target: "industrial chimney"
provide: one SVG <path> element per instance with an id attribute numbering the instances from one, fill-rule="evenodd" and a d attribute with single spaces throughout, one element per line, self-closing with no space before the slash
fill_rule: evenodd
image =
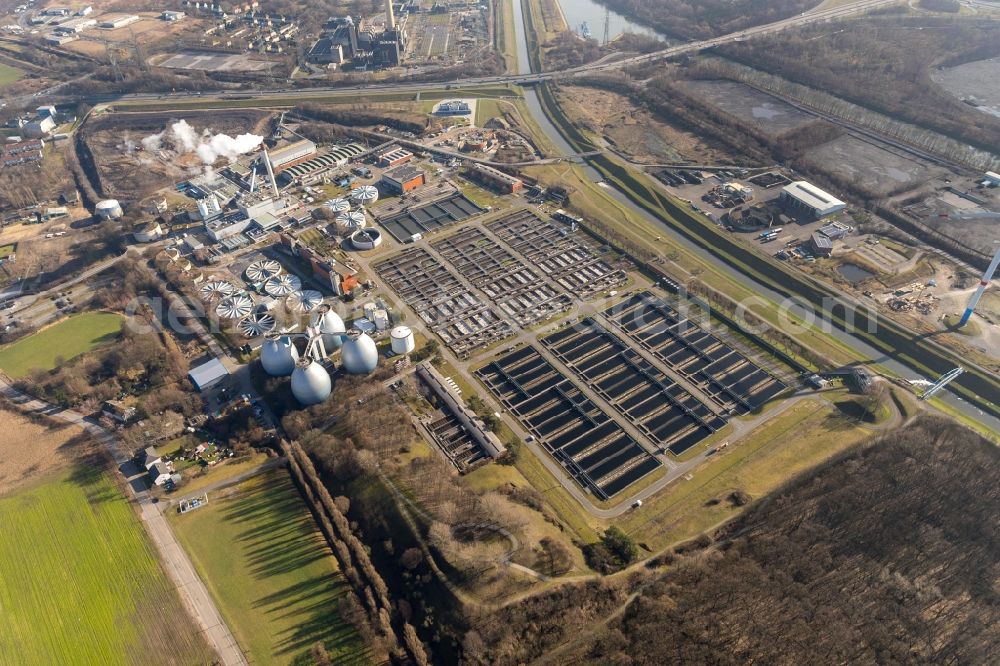
<path id="1" fill-rule="evenodd" d="M 394 30 L 396 26 L 394 15 L 393 6 L 393 0 L 386 0 L 386 30 Z"/>

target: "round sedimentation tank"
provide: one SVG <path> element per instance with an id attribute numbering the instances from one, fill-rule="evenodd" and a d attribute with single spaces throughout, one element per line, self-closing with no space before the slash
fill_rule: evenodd
<path id="1" fill-rule="evenodd" d="M 212 280 L 202 285 L 199 291 L 202 300 L 209 302 L 220 300 L 234 295 L 236 291 L 235 287 L 227 281 L 223 280 Z"/>
<path id="2" fill-rule="evenodd" d="M 319 329 L 322 336 L 323 344 L 325 349 L 328 353 L 340 347 L 343 342 L 343 335 L 346 331 L 345 325 L 341 317 L 331 309 L 329 305 L 324 304 L 319 306 L 317 310 L 318 317 L 316 325 Z"/>
<path id="3" fill-rule="evenodd" d="M 280 274 L 282 270 L 281 266 L 278 261 L 265 259 L 251 263 L 247 268 L 245 272 L 245 276 L 250 282 L 255 283 L 265 282 L 271 278 Z"/>
<path id="4" fill-rule="evenodd" d="M 368 185 L 364 185 L 358 187 L 351 191 L 350 196 L 353 201 L 359 205 L 366 206 L 374 204 L 378 199 L 378 191 L 374 186 Z"/>
<path id="5" fill-rule="evenodd" d="M 340 213 L 349 211 L 351 206 L 349 201 L 344 198 L 337 198 L 326 201 L 324 206 L 334 213 Z"/>
<path id="6" fill-rule="evenodd" d="M 378 229 L 372 227 L 360 229 L 354 232 L 350 237 L 350 241 L 353 247 L 359 250 L 371 250 L 381 245 L 383 239 L 381 233 Z"/>
<path id="7" fill-rule="evenodd" d="M 297 313 L 307 313 L 312 311 L 322 303 L 323 297 L 321 293 L 315 290 L 306 289 L 301 291 L 290 294 L 286 299 L 286 306 L 289 311 Z"/>
<path id="8" fill-rule="evenodd" d="M 248 296 L 244 294 L 238 294 L 224 298 L 217 306 L 216 313 L 219 317 L 229 319 L 241 319 L 249 315 L 253 309 L 253 300 Z"/>
<path id="9" fill-rule="evenodd" d="M 241 333 L 246 337 L 250 338 L 259 336 L 273 331 L 276 326 L 276 320 L 272 315 L 266 312 L 259 312 L 250 315 L 241 320 L 238 326 Z"/>
<path id="10" fill-rule="evenodd" d="M 280 335 L 272 333 L 268 335 L 261 349 L 261 363 L 265 371 L 272 376 L 287 376 L 292 374 L 296 366 L 299 357 L 298 352 L 289 336 Z"/>
<path id="11" fill-rule="evenodd" d="M 398 355 L 404 355 L 413 352 L 415 348 L 415 342 L 413 333 L 411 329 L 404 325 L 399 325 L 391 330 L 390 335 L 391 350 Z"/>
<path id="12" fill-rule="evenodd" d="M 270 278 L 264 284 L 264 288 L 267 294 L 273 297 L 283 297 L 296 292 L 301 291 L 302 285 L 300 280 L 297 276 L 290 274 L 281 274 Z"/>
<path id="13" fill-rule="evenodd" d="M 345 230 L 345 232 L 350 233 L 358 229 L 366 227 L 366 219 L 364 213 L 357 211 L 339 213 L 334 220 L 337 226 Z"/>
<path id="14" fill-rule="evenodd" d="M 123 211 L 118 201 L 113 199 L 106 199 L 98 202 L 95 207 L 95 212 L 98 217 L 102 219 L 112 219 L 122 217 Z"/>
<path id="15" fill-rule="evenodd" d="M 298 402 L 306 406 L 318 404 L 327 399 L 331 393 L 332 383 L 329 375 L 321 365 L 310 358 L 306 357 L 298 359 L 291 377 L 291 391 Z"/>
<path id="16" fill-rule="evenodd" d="M 366 334 L 355 330 L 348 333 L 342 349 L 341 362 L 345 371 L 351 374 L 368 374 L 376 369 L 378 361 L 378 351 L 374 340 Z"/>

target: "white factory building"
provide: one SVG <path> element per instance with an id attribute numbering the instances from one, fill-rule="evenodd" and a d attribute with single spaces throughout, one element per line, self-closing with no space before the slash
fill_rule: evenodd
<path id="1" fill-rule="evenodd" d="M 271 164 L 271 168 L 276 171 L 298 164 L 311 158 L 316 154 L 317 150 L 316 144 L 309 140 L 303 139 L 269 151 L 268 158 Z"/>
<path id="2" fill-rule="evenodd" d="M 805 181 L 795 181 L 783 188 L 780 195 L 781 202 L 795 212 L 807 212 L 817 219 L 842 211 L 846 208 L 846 203 L 817 187 Z"/>

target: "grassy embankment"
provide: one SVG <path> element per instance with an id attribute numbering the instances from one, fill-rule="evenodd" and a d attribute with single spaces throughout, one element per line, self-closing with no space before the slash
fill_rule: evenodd
<path id="1" fill-rule="evenodd" d="M 885 318 L 875 319 L 862 308 L 848 314 L 840 304 L 833 308 L 824 307 L 839 297 L 837 292 L 742 246 L 699 215 L 694 214 L 686 205 L 661 192 L 644 176 L 640 176 L 606 155 L 602 154 L 587 159 L 588 164 L 594 168 L 609 182 L 639 206 L 697 247 L 711 253 L 714 257 L 784 297 L 798 299 L 827 312 L 832 327 L 848 331 L 886 356 L 927 377 L 936 377 L 956 366 L 960 360 L 923 340 L 916 340 L 909 331 Z M 1000 395 L 1000 380 L 971 368 L 953 383 L 954 390 L 972 404 L 995 416 L 1000 416 L 1000 406 L 992 402 L 988 396 Z M 593 146 L 580 131 L 568 123 L 547 87 L 540 88 L 540 97 L 546 112 L 576 151 L 583 152 Z"/>
<path id="2" fill-rule="evenodd" d="M 213 658 L 160 567 L 157 555 L 145 539 L 138 517 L 111 478 L 98 468 L 88 467 L 68 471 L 0 500 L 0 606 L 4 620 L 0 648 L 0 663 L 21 665 L 78 664 L 126 665 L 151 663 L 176 664 L 210 663 Z"/>
<path id="3" fill-rule="evenodd" d="M 87 312 L 72 316 L 60 322 L 0 348 L 0 369 L 13 379 L 24 377 L 34 369 L 53 370 L 59 359 L 68 360 L 115 340 L 121 329 L 123 319 L 119 314 L 100 312 Z"/>
<path id="4" fill-rule="evenodd" d="M 368 664 L 368 654 L 353 628 L 338 615 L 338 600 L 349 591 L 333 557 L 285 469 L 277 469 L 248 480 L 210 499 L 208 506 L 171 518 L 178 538 L 189 553 L 251 663 L 286 664 L 308 663 L 307 652 L 317 642 L 323 643 L 335 664 Z"/>

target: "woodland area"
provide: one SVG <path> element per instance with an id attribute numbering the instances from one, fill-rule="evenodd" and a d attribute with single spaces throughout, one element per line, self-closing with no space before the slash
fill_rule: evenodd
<path id="1" fill-rule="evenodd" d="M 580 661 L 593 664 L 740 663 L 988 663 L 1000 650 L 998 573 L 1000 490 L 1000 454 L 995 446 L 949 420 L 927 417 L 883 437 L 806 476 L 715 534 L 718 547 L 677 560 L 661 579 L 646 587 L 617 623 L 595 640 Z"/>
<path id="2" fill-rule="evenodd" d="M 968 62 L 991 58 L 1000 54 L 1000 26 L 996 22 L 932 17 L 920 18 L 893 17 L 864 23 L 854 22 L 803 27 L 720 47 L 721 54 L 750 66 L 840 97 L 856 104 L 937 132 L 986 150 L 1000 152 L 1000 120 L 965 105 L 930 79 L 931 67 L 951 67 Z"/>
<path id="3" fill-rule="evenodd" d="M 818 0 L 602 0 L 603 4 L 640 23 L 648 25 L 665 34 L 686 39 L 703 39 L 742 30 L 752 26 L 774 22 L 811 9 L 819 4 Z"/>

